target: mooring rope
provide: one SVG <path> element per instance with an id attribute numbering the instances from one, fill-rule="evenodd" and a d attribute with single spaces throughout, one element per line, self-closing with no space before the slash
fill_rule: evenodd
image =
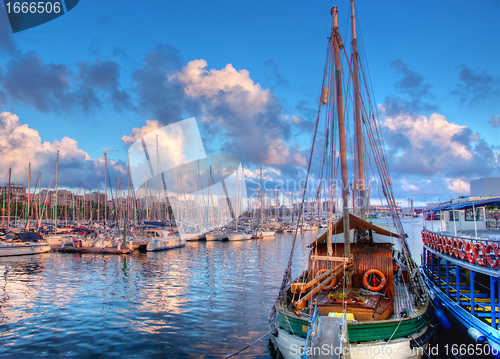
<path id="1" fill-rule="evenodd" d="M 250 344 L 249 344 L 240 350 L 236 352 L 226 356 L 225 359 L 227 359 L 235 356 L 247 349 L 262 339 L 276 329 L 279 326 L 275 326 L 275 327 L 271 329 L 266 333 L 256 340 Z"/>

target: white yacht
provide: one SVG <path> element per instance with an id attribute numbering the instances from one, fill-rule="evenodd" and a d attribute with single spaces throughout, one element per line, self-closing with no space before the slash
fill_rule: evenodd
<path id="1" fill-rule="evenodd" d="M 185 240 L 181 239 L 180 235 L 174 235 L 171 231 L 167 230 L 157 229 L 146 229 L 144 232 L 144 238 L 149 240 L 146 248 L 148 252 L 149 251 L 159 251 L 172 249 L 181 247 L 185 246 Z"/>
<path id="2" fill-rule="evenodd" d="M 51 248 L 50 246 L 43 238 L 40 234 L 32 232 L 26 232 L 24 233 L 19 233 L 18 237 L 14 238 L 11 242 L 4 241 L 0 242 L 0 257 L 9 256 L 29 255 L 41 253 L 50 252 Z"/>

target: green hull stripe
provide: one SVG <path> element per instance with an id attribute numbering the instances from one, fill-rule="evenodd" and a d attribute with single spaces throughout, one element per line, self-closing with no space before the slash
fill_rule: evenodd
<path id="1" fill-rule="evenodd" d="M 378 321 L 348 326 L 348 336 L 351 343 L 363 342 L 386 341 L 391 338 L 394 339 L 405 337 L 418 332 L 427 324 L 427 315 L 424 316 L 402 321 L 400 325 L 400 321 Z M 308 319 L 301 319 L 286 315 L 277 309 L 277 320 L 281 328 L 286 330 L 291 333 L 305 338 L 308 330 L 304 331 L 309 325 Z"/>

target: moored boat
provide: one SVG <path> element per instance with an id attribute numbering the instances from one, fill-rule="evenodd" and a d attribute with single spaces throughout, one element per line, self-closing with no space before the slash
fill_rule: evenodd
<path id="1" fill-rule="evenodd" d="M 324 191 L 330 195 L 327 231 L 308 243 L 300 273 L 292 278 L 292 263 L 298 240 L 305 240 L 311 231 L 307 232 L 300 238 L 295 234 L 292 244 L 292 249 L 281 287 L 270 316 L 271 327 L 281 353 L 285 359 L 334 358 L 423 358 L 428 344 L 436 331 L 430 320 L 429 296 L 422 277 L 408 247 L 407 238 L 399 217 L 386 163 L 383 140 L 377 133 L 377 121 L 373 109 L 365 107 L 373 102 L 369 87 L 360 83 L 367 77 L 360 75 L 355 26 L 354 4 L 351 0 L 352 26 L 352 60 L 344 59 L 350 65 L 343 75 L 342 60 L 344 44 L 339 31 L 337 6 L 331 9 L 333 27 L 328 43 L 327 60 L 324 73 L 322 91 L 306 179 L 302 191 L 302 200 L 298 214 L 298 224 L 304 214 L 304 206 L 314 149 L 317 138 L 322 105 L 326 105 L 324 143 L 321 159 L 326 178 L 319 179 L 331 185 Z M 365 160 L 372 162 L 378 173 L 373 173 L 382 188 L 380 201 L 387 204 L 393 224 L 389 229 L 366 222 L 368 189 L 365 183 L 369 175 L 365 175 Z M 347 160 L 346 130 L 349 124 L 344 114 L 344 83 L 352 84 L 353 108 L 352 178 L 354 183 L 350 187 Z M 336 184 L 341 195 L 342 207 L 337 209 Z M 349 187 L 353 188 L 352 208 L 349 208 Z M 338 141 L 332 135 L 338 132 Z M 322 192 L 320 187 L 311 190 Z M 335 211 L 341 216 L 337 221 Z M 343 76 L 352 78 L 346 81 Z"/>
<path id="2" fill-rule="evenodd" d="M 500 292 L 500 228 L 486 228 L 486 219 L 484 214 L 487 208 L 500 207 L 500 198 L 489 198 L 485 199 L 451 201 L 434 211 L 439 211 L 446 225 L 436 230 L 424 227 L 421 234 L 423 243 L 423 249 L 421 270 L 432 295 L 437 318 L 443 327 L 450 327 L 451 323 L 468 335 L 479 345 L 489 343 L 484 348 L 496 358 L 500 358 L 500 316 L 499 312 Z"/>
<path id="3" fill-rule="evenodd" d="M 171 232 L 167 230 L 157 229 L 148 229 L 144 231 L 144 237 L 150 240 L 149 241 L 146 247 L 147 251 L 160 251 L 172 249 L 181 247 L 185 246 L 185 241 L 179 235 L 171 234 Z"/>
<path id="4" fill-rule="evenodd" d="M 40 234 L 32 232 L 26 232 L 20 233 L 10 242 L 4 241 L 0 242 L 0 257 L 9 256 L 31 255 L 36 254 L 50 252 L 51 248 L 50 246 L 43 238 Z"/>

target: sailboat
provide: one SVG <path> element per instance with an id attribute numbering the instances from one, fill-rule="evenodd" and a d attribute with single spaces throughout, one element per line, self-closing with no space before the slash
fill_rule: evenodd
<path id="1" fill-rule="evenodd" d="M 385 158 L 384 146 L 377 126 L 376 113 L 369 105 L 374 104 L 365 75 L 361 71 L 366 65 L 360 66 L 361 59 L 358 52 L 354 4 L 351 0 L 352 52 L 350 59 L 339 31 L 337 6 L 331 9 L 333 26 L 328 42 L 328 49 L 318 113 L 299 216 L 300 217 L 309 180 L 313 155 L 318 138 L 322 108 L 326 106 L 324 134 L 320 168 L 330 186 L 327 190 L 330 200 L 327 231 L 306 246 L 303 270 L 292 280 L 292 268 L 294 249 L 298 247 L 299 217 L 288 263 L 279 293 L 270 314 L 271 329 L 284 359 L 301 358 L 424 358 L 429 341 L 435 333 L 435 326 L 430 323 L 429 296 L 422 277 L 409 251 L 407 238 L 398 215 Z M 366 220 L 368 195 L 365 184 L 367 168 L 375 168 L 383 198 L 391 214 L 393 226 L 378 226 Z M 352 160 L 353 200 L 350 212 L 348 157 Z M 341 217 L 335 222 L 336 214 L 336 192 L 341 192 Z M 348 131 L 348 109 L 352 109 L 352 129 Z M 352 107 L 345 106 L 344 91 L 352 102 Z M 346 133 L 350 134 L 353 144 L 348 147 Z M 351 91 L 345 91 L 345 85 L 352 85 Z"/>

